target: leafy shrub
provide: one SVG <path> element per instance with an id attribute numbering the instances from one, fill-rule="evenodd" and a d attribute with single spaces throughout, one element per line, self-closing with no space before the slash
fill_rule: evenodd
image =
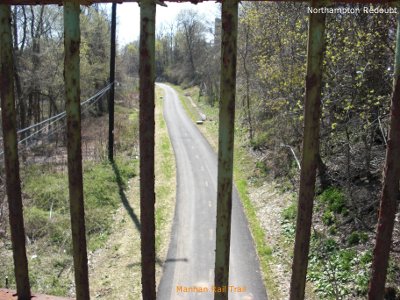
<path id="1" fill-rule="evenodd" d="M 285 220 L 289 221 L 293 221 L 296 219 L 297 215 L 297 204 L 295 203 L 293 203 L 289 205 L 289 206 L 282 210 L 282 218 Z"/>
<path id="2" fill-rule="evenodd" d="M 269 168 L 267 166 L 264 161 L 257 161 L 256 164 L 257 171 L 258 169 L 262 175 L 267 175 L 269 172 Z"/>
<path id="3" fill-rule="evenodd" d="M 250 142 L 253 149 L 256 150 L 263 148 L 267 143 L 269 135 L 265 132 L 261 132 L 257 134 L 254 137 Z"/>
<path id="4" fill-rule="evenodd" d="M 345 197 L 343 193 L 340 189 L 334 187 L 330 187 L 320 194 L 318 198 L 321 202 L 327 205 L 327 209 L 335 213 L 342 213 L 345 207 Z"/>
<path id="5" fill-rule="evenodd" d="M 334 224 L 335 220 L 335 216 L 333 212 L 329 210 L 327 210 L 323 213 L 322 218 L 322 222 L 326 225 L 328 226 Z"/>
<path id="6" fill-rule="evenodd" d="M 368 240 L 368 236 L 367 234 L 362 232 L 354 231 L 349 236 L 347 240 L 348 245 L 351 246 L 357 245 L 360 243 L 364 243 Z"/>
<path id="7" fill-rule="evenodd" d="M 332 238 L 327 239 L 323 236 L 317 237 L 314 235 L 312 241 L 309 268 L 308 275 L 308 279 L 312 281 L 318 294 L 324 299 L 350 299 L 354 296 L 363 296 L 367 293 L 368 286 L 370 266 L 372 259 L 371 251 L 366 251 L 361 254 L 352 249 L 340 249 L 336 241 Z"/>

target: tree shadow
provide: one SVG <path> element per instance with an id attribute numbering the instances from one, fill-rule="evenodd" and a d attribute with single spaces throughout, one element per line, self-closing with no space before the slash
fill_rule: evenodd
<path id="1" fill-rule="evenodd" d="M 141 226 L 140 221 L 135 213 L 128 200 L 125 193 L 123 181 L 119 171 L 118 166 L 114 163 L 116 162 L 112 162 L 112 167 L 116 176 L 117 183 L 118 185 L 120 198 L 123 205 L 133 222 L 135 226 L 140 233 L 141 230 Z"/>
<path id="2" fill-rule="evenodd" d="M 116 177 L 117 183 L 118 185 L 120 198 L 123 205 L 133 222 L 135 226 L 140 233 L 141 230 L 141 223 L 130 204 L 126 196 L 124 189 L 124 184 L 117 165 L 116 165 L 114 161 L 111 164 Z M 156 263 L 161 266 L 163 265 L 163 261 L 161 259 L 157 258 L 156 259 Z M 134 264 L 129 264 L 128 267 L 131 267 L 139 264 L 140 266 L 140 263 L 132 263 Z"/>

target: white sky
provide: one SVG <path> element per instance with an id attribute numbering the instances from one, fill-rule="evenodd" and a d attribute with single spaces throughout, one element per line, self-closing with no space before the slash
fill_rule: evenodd
<path id="1" fill-rule="evenodd" d="M 125 3 L 117 5 L 117 35 L 118 43 L 120 47 L 139 38 L 140 29 L 139 8 L 138 3 Z M 218 4 L 211 1 L 207 1 L 196 5 L 189 3 L 172 3 L 168 2 L 166 3 L 168 7 L 163 7 L 157 4 L 156 19 L 156 31 L 162 23 L 168 24 L 174 21 L 179 12 L 184 9 L 194 9 L 198 11 L 200 15 L 204 17 L 208 21 L 214 21 L 214 18 L 219 15 Z"/>

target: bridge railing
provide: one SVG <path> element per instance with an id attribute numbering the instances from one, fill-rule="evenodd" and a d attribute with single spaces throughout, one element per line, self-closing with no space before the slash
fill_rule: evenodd
<path id="1" fill-rule="evenodd" d="M 18 155 L 13 70 L 10 5 L 59 4 L 64 5 L 65 61 L 64 65 L 67 129 L 69 193 L 76 293 L 77 300 L 89 300 L 89 288 L 85 226 L 82 172 L 81 128 L 79 55 L 80 41 L 80 4 L 86 5 L 103 2 L 113 2 L 113 12 L 114 52 L 111 57 L 115 56 L 115 2 L 138 2 L 133 0 L 2 0 L 0 6 L 0 90 L 2 113 L 6 183 L 10 214 L 10 224 L 18 299 L 30 299 L 31 295 L 26 254 Z M 319 149 L 319 125 L 321 114 L 320 100 L 321 96 L 322 62 L 324 51 L 325 14 L 312 12 L 309 17 L 307 68 L 305 91 L 304 129 L 298 213 L 290 299 L 304 299 L 305 278 L 307 267 L 312 212 L 316 174 L 317 156 Z M 142 295 L 145 300 L 156 299 L 155 276 L 155 231 L 154 208 L 155 203 L 154 178 L 154 92 L 155 70 L 155 23 L 156 3 L 164 3 L 156 0 L 140 0 L 140 7 L 140 165 L 141 236 L 142 270 Z M 215 286 L 228 285 L 231 214 L 234 126 L 236 78 L 238 7 L 238 0 L 222 0 L 221 80 L 218 167 L 218 180 L 215 279 Z M 397 39 L 394 91 L 392 101 L 391 130 L 388 148 L 385 175 L 392 182 L 399 182 L 399 171 L 393 171 L 393 166 L 399 165 L 400 131 L 400 84 L 397 85 L 400 67 L 399 32 Z M 376 249 L 381 249 L 382 245 L 393 230 L 395 189 L 385 181 L 377 237 Z M 380 299 L 383 291 L 382 280 L 375 286 L 371 284 L 370 299 Z M 336 1 L 321 1 L 313 0 L 311 6 L 329 5 Z M 215 294 L 215 299 L 228 299 L 228 292 Z M 170 2 L 204 2 L 200 0 L 170 0 Z M 340 0 L 341 3 L 365 3 L 366 1 Z M 110 139 L 112 142 L 113 114 L 110 119 Z M 369 3 L 398 2 L 390 1 L 370 0 Z M 113 113 L 113 99 L 109 98 L 110 111 Z M 111 61 L 111 78 L 113 74 L 115 61 Z M 382 277 L 375 273 L 373 279 Z M 112 149 L 113 142 L 108 146 Z M 379 238 L 382 233 L 384 238 Z"/>

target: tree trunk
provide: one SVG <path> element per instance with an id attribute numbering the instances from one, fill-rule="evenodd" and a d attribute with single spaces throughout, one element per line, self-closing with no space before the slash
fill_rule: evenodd
<path id="1" fill-rule="evenodd" d="M 395 59 L 395 70 L 394 83 L 391 107 L 391 114 L 389 136 L 388 135 L 386 158 L 384 173 L 383 185 L 376 236 L 376 242 L 374 250 L 374 256 L 372 266 L 372 277 L 370 283 L 368 295 L 368 299 L 373 300 L 380 300 L 384 298 L 384 293 L 392 236 L 396 211 L 398 206 L 399 190 L 400 168 L 400 77 L 400 17 L 398 17 L 397 32 L 397 41 Z"/>

